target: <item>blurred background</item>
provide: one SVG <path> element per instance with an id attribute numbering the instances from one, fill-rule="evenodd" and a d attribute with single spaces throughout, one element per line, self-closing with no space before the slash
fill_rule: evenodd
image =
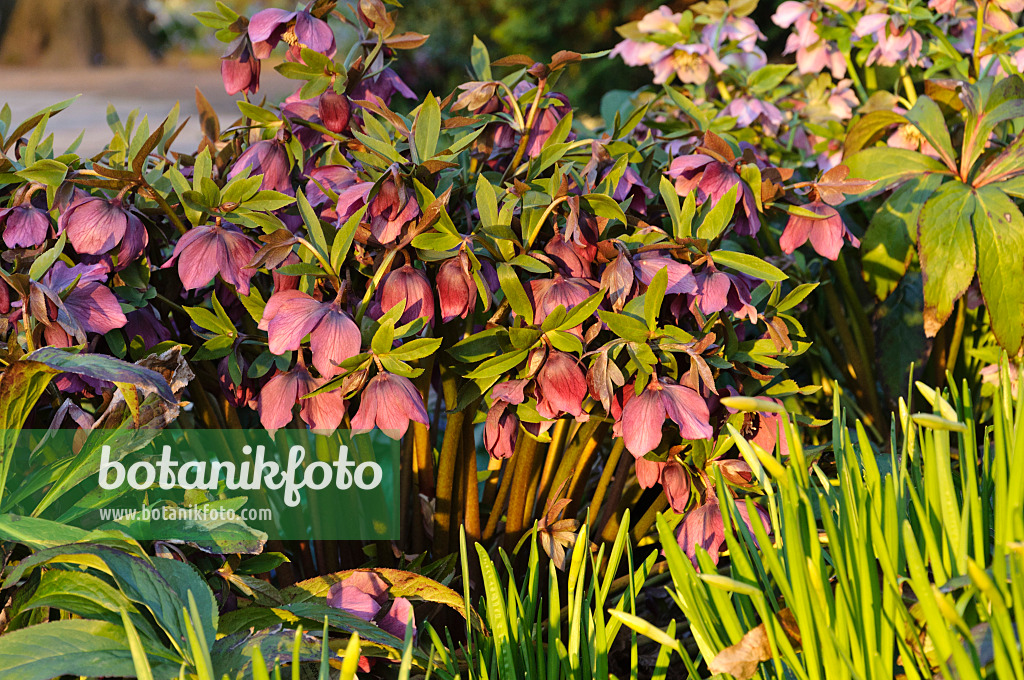
<path id="1" fill-rule="evenodd" d="M 58 148 L 64 149 L 84 130 L 81 151 L 98 151 L 109 137 L 106 119 L 108 105 L 113 105 L 123 117 L 134 108 L 160 121 L 177 100 L 181 102 L 183 115 L 196 115 L 194 87 L 198 87 L 222 118 L 233 120 L 238 113 L 232 98 L 225 94 L 219 75 L 219 57 L 226 47 L 192 17 L 193 12 L 211 8 L 214 0 L 0 0 L 0 104 L 9 103 L 18 122 L 47 105 L 81 93 L 79 100 L 50 124 Z M 481 37 L 493 58 L 518 53 L 543 61 L 562 48 L 584 53 L 609 49 L 620 39 L 615 28 L 656 8 L 661 2 L 634 0 L 414 0 L 398 12 L 398 31 L 411 30 L 432 35 L 423 47 L 403 56 L 394 66 L 417 94 L 432 91 L 443 96 L 466 79 L 473 35 Z M 650 81 L 648 69 L 627 67 L 619 60 L 595 60 L 575 69 L 560 80 L 560 86 L 582 112 L 598 114 L 601 95 L 611 89 L 632 90 Z M 265 64 L 260 93 L 272 100 L 284 98 L 292 89 L 291 82 L 270 72 L 273 62 Z M 224 0 L 233 10 L 248 15 L 270 6 L 294 9 L 298 3 L 282 0 Z M 777 3 L 767 2 L 753 16 L 771 39 L 770 15 Z M 180 148 L 199 140 L 198 126 L 192 125 L 179 140 Z M 666 2 L 676 11 L 692 4 L 692 0 Z"/>

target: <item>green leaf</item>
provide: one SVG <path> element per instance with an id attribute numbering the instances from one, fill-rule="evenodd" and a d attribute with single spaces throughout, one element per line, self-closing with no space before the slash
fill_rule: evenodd
<path id="1" fill-rule="evenodd" d="M 957 181 L 944 183 L 923 206 L 918 220 L 920 259 L 924 278 L 925 328 L 928 335 L 934 335 L 949 316 L 956 301 L 964 293 L 974 277 L 976 257 L 975 240 L 970 220 L 975 206 L 975 199 L 970 187 Z"/>
<path id="2" fill-rule="evenodd" d="M 681 219 L 681 209 L 679 197 L 672 182 L 665 176 L 660 177 L 659 192 L 670 216 L 672 231 L 676 238 L 688 238 L 692 236 L 692 225 L 683 223 Z"/>
<path id="3" fill-rule="evenodd" d="M 498 267 L 499 284 L 513 310 L 518 316 L 522 317 L 527 324 L 533 325 L 533 307 L 522 284 L 511 265 L 501 262 Z"/>
<path id="4" fill-rule="evenodd" d="M 387 354 L 391 351 L 394 340 L 395 332 L 394 323 L 391 321 L 380 325 L 373 337 L 371 343 L 371 347 L 374 353 L 378 355 L 382 355 Z"/>
<path id="5" fill-rule="evenodd" d="M 599 216 L 606 217 L 610 219 L 619 219 L 624 225 L 626 222 L 626 217 L 622 209 L 616 201 L 608 195 L 596 193 L 590 193 L 581 197 L 581 203 L 589 207 L 590 211 Z"/>
<path id="6" fill-rule="evenodd" d="M 847 156 L 851 156 L 881 136 L 881 133 L 892 125 L 906 123 L 907 119 L 903 115 L 890 111 L 881 110 L 871 112 L 861 117 L 850 129 L 844 141 L 844 147 Z"/>
<path id="7" fill-rule="evenodd" d="M 703 132 L 707 130 L 709 126 L 709 121 L 706 115 L 699 109 L 695 103 L 674 87 L 666 85 L 664 87 L 666 92 L 672 100 L 682 111 L 687 116 L 695 123 L 699 131 Z"/>
<path id="8" fill-rule="evenodd" d="M 697 233 L 698 238 L 712 240 L 720 236 L 732 218 L 736 205 L 736 201 L 739 185 L 737 184 L 730 188 L 724 196 L 708 210 L 702 223 L 698 228 Z"/>
<path id="9" fill-rule="evenodd" d="M 353 242 L 356 231 L 368 207 L 364 206 L 355 212 L 344 224 L 335 235 L 330 255 L 330 262 L 335 271 L 340 271 L 347 256 Z"/>
<path id="10" fill-rule="evenodd" d="M 52 347 L 43 347 L 26 356 L 27 360 L 38 362 L 60 371 L 77 374 L 96 379 L 134 384 L 156 394 L 169 403 L 178 403 L 166 379 L 154 370 L 99 354 L 74 354 Z"/>
<path id="11" fill-rule="evenodd" d="M 979 282 L 991 320 L 992 328 L 997 340 L 1010 356 L 1015 356 L 1021 347 L 1024 336 L 1024 248 L 1024 218 L 1014 202 L 1004 193 L 991 187 L 983 187 L 977 191 L 973 223 L 977 241 Z"/>
<path id="12" fill-rule="evenodd" d="M 436 98 L 430 93 L 425 98 L 416 117 L 413 134 L 416 149 L 421 163 L 431 158 L 435 154 L 439 137 L 441 122 L 441 113 L 439 104 Z"/>
<path id="13" fill-rule="evenodd" d="M 748 78 L 748 87 L 756 93 L 762 94 L 769 92 L 779 86 L 792 71 L 796 66 L 792 64 L 769 64 L 750 74 Z"/>
<path id="14" fill-rule="evenodd" d="M 314 244 L 319 250 L 322 256 L 330 253 L 330 247 L 325 237 L 320 219 L 308 201 L 301 189 L 296 190 L 296 198 L 300 215 Z"/>
<path id="15" fill-rule="evenodd" d="M 67 165 L 58 161 L 50 159 L 41 159 L 36 161 L 24 169 L 15 173 L 18 176 L 30 182 L 37 182 L 52 187 L 57 187 L 63 182 L 66 176 L 68 169 Z"/>
<path id="16" fill-rule="evenodd" d="M 471 61 L 472 69 L 478 79 L 488 81 L 492 79 L 489 54 L 486 45 L 474 34 L 471 55 Z"/>
<path id="17" fill-rule="evenodd" d="M 440 338 L 420 338 L 408 341 L 390 351 L 390 355 L 395 358 L 405 361 L 410 361 L 432 355 L 440 348 L 442 341 Z"/>
<path id="18" fill-rule="evenodd" d="M 611 331 L 619 337 L 634 342 L 645 342 L 648 336 L 648 328 L 644 323 L 634 317 L 623 314 L 619 314 L 602 310 L 598 312 L 599 317 L 606 323 Z"/>
<path id="19" fill-rule="evenodd" d="M 122 625 L 92 620 L 70 619 L 40 624 L 8 633 L 0 637 L 0 680 L 49 680 L 62 676 L 135 677 L 135 668 Z"/>
<path id="20" fill-rule="evenodd" d="M 233 324 L 225 321 L 212 311 L 201 307 L 187 307 L 183 309 L 189 316 L 193 322 L 201 328 L 212 331 L 224 336 L 234 335 L 236 331 Z"/>
<path id="21" fill-rule="evenodd" d="M 787 280 L 786 274 L 773 265 L 753 255 L 732 251 L 719 250 L 709 253 L 716 264 L 728 267 L 762 280 L 774 282 Z"/>
<path id="22" fill-rule="evenodd" d="M 914 177 L 898 188 L 874 214 L 863 239 L 861 248 L 864 279 L 878 299 L 883 300 L 894 290 L 898 282 L 905 274 L 914 254 L 914 245 L 917 240 L 917 225 L 922 207 L 942 182 L 942 176 L 931 174 Z"/>
<path id="23" fill-rule="evenodd" d="M 55 245 L 37 257 L 30 267 L 29 275 L 32 280 L 39 281 L 61 255 L 67 239 L 67 231 L 62 232 Z"/>
<path id="24" fill-rule="evenodd" d="M 864 193 L 855 195 L 848 195 L 848 199 L 853 196 L 863 197 L 880 193 L 913 177 L 926 173 L 938 173 L 949 175 L 948 171 L 941 161 L 915 151 L 886 147 L 873 147 L 857 152 L 843 162 L 849 167 L 851 177 L 863 178 L 875 181 L 874 185 Z"/>
<path id="25" fill-rule="evenodd" d="M 242 115 L 259 123 L 279 123 L 280 119 L 272 112 L 266 109 L 243 100 L 238 100 L 236 103 Z"/>
<path id="26" fill-rule="evenodd" d="M 929 97 L 922 95 L 917 100 L 913 107 L 906 113 L 906 118 L 915 125 L 931 146 L 937 150 L 945 163 L 952 170 L 956 170 L 955 154 L 943 114 L 938 105 Z"/>
<path id="27" fill-rule="evenodd" d="M 606 290 L 601 289 L 568 311 L 565 318 L 558 328 L 561 330 L 572 328 L 579 325 L 592 316 L 604 299 Z"/>
<path id="28" fill-rule="evenodd" d="M 652 279 L 644 295 L 644 316 L 648 329 L 652 331 L 657 328 L 657 319 L 661 310 L 667 286 L 667 267 L 663 267 L 655 275 Z"/>

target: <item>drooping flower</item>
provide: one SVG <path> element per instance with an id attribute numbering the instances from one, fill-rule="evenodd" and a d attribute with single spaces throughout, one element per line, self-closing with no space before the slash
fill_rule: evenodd
<path id="1" fill-rule="evenodd" d="M 257 399 L 257 410 L 264 428 L 273 432 L 287 425 L 292 419 L 292 410 L 296 403 L 300 404 L 299 416 L 312 430 L 332 432 L 338 428 L 345 414 L 345 405 L 340 391 L 327 392 L 305 399 L 300 398 L 321 387 L 327 382 L 327 378 L 313 378 L 304 366 L 299 365 L 286 372 L 278 371 L 262 388 Z"/>
<path id="2" fill-rule="evenodd" d="M 46 211 L 35 207 L 28 203 L 12 206 L 14 207 L 0 209 L 0 223 L 3 227 L 3 241 L 10 248 L 22 247 L 26 248 L 38 246 L 45 241 L 50 228 L 50 223 Z"/>
<path id="3" fill-rule="evenodd" d="M 384 68 L 381 72 L 371 78 L 363 78 L 348 92 L 353 100 L 367 100 L 374 96 L 379 98 L 386 105 L 390 105 L 391 100 L 396 93 L 407 99 L 417 99 L 416 95 L 392 68 Z"/>
<path id="4" fill-rule="evenodd" d="M 127 322 L 123 329 L 125 335 L 130 341 L 137 337 L 141 338 L 144 347 L 148 349 L 171 339 L 171 331 L 166 320 L 160 320 L 151 307 L 142 307 L 126 314 Z"/>
<path id="5" fill-rule="evenodd" d="M 219 273 L 225 282 L 235 286 L 240 294 L 247 295 L 250 289 L 250 281 L 257 271 L 247 266 L 259 249 L 259 245 L 232 224 L 198 226 L 188 231 L 177 242 L 170 258 L 161 268 L 166 268 L 177 264 L 177 270 L 183 286 L 187 291 L 206 287 Z"/>
<path id="6" fill-rule="evenodd" d="M 680 547 L 690 558 L 695 568 L 699 568 L 695 549 L 699 547 L 707 551 L 713 563 L 718 564 L 721 549 L 726 540 L 723 515 L 717 498 L 711 495 L 704 503 L 687 513 L 677 531 L 677 541 Z M 739 517 L 753 533 L 752 524 L 745 503 L 737 502 L 737 509 Z M 770 524 L 764 510 L 759 506 L 755 506 L 758 519 L 762 524 L 766 532 L 770 532 Z"/>
<path id="7" fill-rule="evenodd" d="M 560 306 L 567 311 L 584 301 L 595 292 L 591 283 L 584 279 L 563 277 L 556 273 L 552 279 L 543 279 L 531 281 L 528 292 L 534 302 L 534 322 L 539 325 L 553 312 Z M 570 332 L 580 332 L 578 327 Z"/>
<path id="8" fill-rule="evenodd" d="M 707 201 L 717 204 L 733 187 L 737 187 L 736 199 L 738 210 L 734 216 L 736 232 L 741 235 L 752 236 L 756 234 L 760 227 L 756 200 L 750 187 L 733 168 L 733 158 L 718 160 L 706 154 L 697 153 L 678 157 L 673 160 L 667 172 L 668 176 L 674 180 L 677 193 L 684 197 L 695 189 L 697 202 L 701 204 Z"/>
<path id="9" fill-rule="evenodd" d="M 691 44 L 677 43 L 670 51 L 651 66 L 654 76 L 653 82 L 657 84 L 667 83 L 672 76 L 678 77 L 681 82 L 700 85 L 707 81 L 712 71 L 716 74 L 720 74 L 726 70 L 727 65 L 720 60 L 712 47 L 702 43 Z"/>
<path id="10" fill-rule="evenodd" d="M 837 210 L 833 207 L 819 200 L 816 200 L 801 207 L 822 217 L 819 219 L 791 214 L 779 242 L 780 248 L 787 254 L 792 253 L 809 239 L 815 251 L 820 255 L 832 260 L 837 260 L 845 239 L 854 247 L 859 247 L 860 242 L 846 227 Z"/>
<path id="11" fill-rule="evenodd" d="M 690 495 L 690 479 L 688 474 L 681 464 L 673 457 L 666 461 L 650 461 L 643 457 L 635 459 L 635 469 L 638 482 L 642 488 L 651 488 L 660 483 L 672 509 L 676 512 L 681 513 L 685 511 Z"/>
<path id="12" fill-rule="evenodd" d="M 691 306 L 699 309 L 702 314 L 707 315 L 724 310 L 728 310 L 740 318 L 747 318 L 754 324 L 757 319 L 757 311 L 751 303 L 751 292 L 757 281 L 741 274 L 733 274 L 721 271 L 709 263 L 703 270 L 696 275 L 697 283 L 697 291 L 691 298 Z"/>
<path id="13" fill-rule="evenodd" d="M 326 165 L 315 168 L 308 172 L 309 180 L 306 185 L 305 194 L 311 205 L 318 206 L 330 202 L 329 198 L 321 188 L 321 186 L 333 192 L 338 194 L 360 182 L 359 177 L 353 169 L 340 165 Z"/>
<path id="14" fill-rule="evenodd" d="M 348 128 L 351 111 L 351 106 L 347 95 L 335 93 L 333 89 L 329 89 L 319 97 L 318 108 L 318 114 L 325 128 L 339 134 Z"/>
<path id="15" fill-rule="evenodd" d="M 299 290 L 285 290 L 270 296 L 258 327 L 268 332 L 270 353 L 279 354 L 300 349 L 304 336 L 309 335 L 314 365 L 322 377 L 331 378 L 343 372 L 337 365 L 361 352 L 361 336 L 358 326 L 341 308 L 340 301 L 322 302 Z"/>
<path id="16" fill-rule="evenodd" d="M 398 439 L 405 435 L 411 420 L 426 425 L 430 423 L 420 393 L 409 379 L 398 375 L 382 371 L 373 377 L 362 392 L 360 407 L 350 423 L 354 432 L 368 432 L 376 426 L 386 435 L 393 439 Z"/>
<path id="17" fill-rule="evenodd" d="M 380 289 L 380 308 L 383 314 L 401 302 L 405 302 L 405 307 L 397 325 L 404 325 L 418 318 L 422 319 L 428 324 L 432 324 L 434 317 L 434 298 L 432 286 L 423 272 L 408 264 L 389 273 L 384 279 Z"/>
<path id="18" fill-rule="evenodd" d="M 30 313 L 46 326 L 44 336 L 50 345 L 67 347 L 73 345 L 72 338 L 79 342 L 84 341 L 83 333 L 95 333 L 104 334 L 126 325 L 127 320 L 114 293 L 100 282 L 106 279 L 108 272 L 104 265 L 90 265 L 80 264 L 70 267 L 59 259 L 32 288 L 30 298 Z"/>
<path id="19" fill-rule="evenodd" d="M 85 255 L 103 255 L 112 250 L 116 245 L 121 244 L 118 254 L 119 266 L 140 257 L 148 241 L 148 233 L 137 216 L 124 207 L 120 199 L 108 200 L 104 198 L 88 196 L 71 203 L 58 219 L 58 230 L 66 232 L 69 240 L 77 253 Z"/>
<path id="20" fill-rule="evenodd" d="M 656 448 L 661 442 L 666 416 L 676 423 L 683 439 L 693 440 L 711 438 L 713 433 L 707 404 L 697 391 L 689 387 L 673 383 L 665 379 L 654 379 L 640 395 L 632 395 L 631 386 L 626 387 L 628 401 L 623 405 L 621 415 L 621 429 L 626 449 L 638 459 Z"/>
<path id="21" fill-rule="evenodd" d="M 921 56 L 923 40 L 920 34 L 908 26 L 900 26 L 890 15 L 883 13 L 869 13 L 860 18 L 854 31 L 854 35 L 859 38 L 871 37 L 876 43 L 867 56 L 866 65 L 894 66 L 901 64 L 908 66 L 926 65 L 927 59 Z"/>
<path id="22" fill-rule="evenodd" d="M 581 408 L 588 391 L 587 381 L 578 359 L 569 354 L 555 350 L 551 350 L 538 374 L 536 382 L 537 402 L 537 411 L 543 418 L 554 419 L 565 413 L 572 415 L 579 421 L 586 420 L 586 415 Z"/>
<path id="23" fill-rule="evenodd" d="M 774 104 L 756 98 L 737 96 L 722 110 L 722 115 L 736 117 L 738 127 L 748 127 L 756 122 L 760 122 L 765 132 L 770 135 L 775 135 L 784 121 L 783 114 Z"/>
<path id="24" fill-rule="evenodd" d="M 492 458 L 499 459 L 510 458 L 513 454 L 518 436 L 519 420 L 512 406 L 525 402 L 524 390 L 529 381 L 524 379 L 517 379 L 497 384 L 492 388 L 491 396 L 494 400 L 486 418 L 483 436 L 484 446 Z"/>
<path id="25" fill-rule="evenodd" d="M 398 180 L 394 174 L 380 185 L 378 193 L 370 200 L 366 215 L 368 219 L 371 233 L 382 244 L 388 244 L 397 239 L 404 226 L 420 215 L 420 209 L 413 190 Z"/>
<path id="26" fill-rule="evenodd" d="M 249 20 L 248 35 L 252 42 L 255 55 L 261 59 L 268 58 L 274 48 L 291 28 L 295 38 L 295 43 L 290 45 L 289 53 L 293 59 L 297 59 L 299 46 L 304 47 L 331 57 L 336 50 L 334 33 L 326 22 L 313 16 L 307 11 L 291 12 L 276 8 L 270 8 L 258 12 Z"/>
<path id="27" fill-rule="evenodd" d="M 261 70 L 261 62 L 254 54 L 252 44 L 247 35 L 243 35 L 229 47 L 227 52 L 221 59 L 221 71 L 222 79 L 227 94 L 234 95 L 243 91 L 249 94 L 255 94 L 259 89 Z"/>
<path id="28" fill-rule="evenodd" d="M 644 286 L 649 286 L 656 274 L 663 270 L 667 271 L 667 281 L 666 294 L 674 295 L 683 294 L 691 294 L 697 291 L 696 280 L 689 265 L 679 262 L 673 258 L 655 254 L 642 253 L 633 259 L 633 265 L 636 272 L 636 276 Z"/>
<path id="29" fill-rule="evenodd" d="M 464 251 L 460 251 L 459 255 L 446 261 L 439 267 L 436 279 L 437 283 L 438 298 L 442 321 L 447 322 L 457 317 L 465 319 L 475 308 L 478 290 L 475 282 L 470 271 L 470 261 Z"/>
<path id="30" fill-rule="evenodd" d="M 282 142 L 275 139 L 257 141 L 239 156 L 226 176 L 231 179 L 240 174 L 244 169 L 248 168 L 250 176 L 262 175 L 261 190 L 272 190 L 294 196 L 294 191 L 290 179 L 290 166 L 287 153 Z"/>

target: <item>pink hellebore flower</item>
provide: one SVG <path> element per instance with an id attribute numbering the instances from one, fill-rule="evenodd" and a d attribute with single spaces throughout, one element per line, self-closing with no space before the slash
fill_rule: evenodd
<path id="1" fill-rule="evenodd" d="M 76 335 L 75 324 L 84 332 L 104 334 L 127 325 L 127 320 L 114 293 L 101 283 L 108 276 L 105 265 L 88 265 L 80 264 L 70 267 L 58 260 L 44 275 L 39 283 L 34 285 L 45 288 L 44 295 L 52 300 L 63 295 L 63 309 L 51 318 L 38 318 L 48 327 L 43 332 L 48 344 L 67 347 L 72 345 L 72 335 Z M 77 279 L 78 283 L 70 292 L 64 293 Z"/>
<path id="2" fill-rule="evenodd" d="M 313 378 L 304 366 L 299 365 L 287 372 L 277 372 L 263 387 L 257 399 L 257 410 L 264 428 L 273 432 L 287 425 L 292 419 L 292 410 L 296 402 L 300 404 L 299 416 L 312 430 L 332 432 L 338 428 L 345 414 L 345 404 L 339 391 L 328 392 L 306 399 L 300 399 L 305 395 L 321 387 L 327 382 L 327 378 Z"/>
<path id="3" fill-rule="evenodd" d="M 291 45 L 289 51 L 293 57 L 297 57 L 299 45 L 331 57 L 336 50 L 334 34 L 326 22 L 313 16 L 307 11 L 290 12 L 282 9 L 272 8 L 258 12 L 249 20 L 248 35 L 252 43 L 255 56 L 261 59 L 269 57 L 273 49 L 280 41 L 290 26 L 294 25 L 294 34 L 297 44 Z"/>
<path id="4" fill-rule="evenodd" d="M 677 541 L 680 547 L 691 559 L 695 568 L 699 568 L 695 548 L 699 547 L 707 551 L 713 563 L 718 564 L 721 549 L 725 542 L 724 519 L 717 498 L 710 496 L 706 502 L 688 513 L 684 518 L 677 531 Z M 753 526 L 744 502 L 736 502 L 738 514 L 748 528 Z M 759 506 L 755 506 L 758 518 L 767 532 L 770 532 L 770 524 L 764 510 Z"/>
<path id="5" fill-rule="evenodd" d="M 109 200 L 99 197 L 86 196 L 72 202 L 58 219 L 58 231 L 67 231 L 68 238 L 76 252 L 85 255 L 104 255 L 120 243 L 118 258 L 120 265 L 140 257 L 148 241 L 148 233 L 139 218 L 124 207 L 120 199 Z"/>
<path id="6" fill-rule="evenodd" d="M 239 174 L 246 168 L 250 169 L 250 176 L 263 175 L 260 189 L 277 191 L 294 197 L 294 191 L 290 178 L 290 166 L 287 153 L 282 142 L 275 139 L 258 141 L 253 144 L 241 154 L 228 173 L 227 178 L 231 179 Z"/>
<path id="7" fill-rule="evenodd" d="M 465 319 L 474 311 L 476 304 L 478 289 L 470 271 L 469 257 L 461 251 L 457 256 L 446 261 L 439 267 L 436 278 L 438 298 L 442 322 L 447 322 L 457 317 Z"/>
<path id="8" fill-rule="evenodd" d="M 648 13 L 638 21 L 636 28 L 643 33 L 665 33 L 678 31 L 679 25 L 682 19 L 682 14 L 674 12 L 666 5 L 662 5 L 658 9 Z"/>
<path id="9" fill-rule="evenodd" d="M 650 461 L 642 457 L 636 459 L 635 464 L 636 475 L 638 482 L 642 488 L 651 488 L 656 484 L 660 483 L 673 510 L 678 513 L 684 512 L 688 503 L 690 495 L 690 479 L 685 469 L 673 457 L 666 462 Z"/>
<path id="10" fill-rule="evenodd" d="M 507 381 L 494 386 L 491 395 L 494 401 L 486 417 L 483 439 L 485 447 L 491 457 L 497 459 L 507 459 L 513 455 L 518 435 L 519 420 L 511 406 L 525 402 L 524 390 L 529 381 L 523 379 Z"/>
<path id="11" fill-rule="evenodd" d="M 790 216 L 779 242 L 781 249 L 788 254 L 793 252 L 809 239 L 814 249 L 818 254 L 831 260 L 836 260 L 842 248 L 844 239 L 849 241 L 853 247 L 859 247 L 860 241 L 849 232 L 836 209 L 818 199 L 801 207 L 823 217 L 819 220 L 794 214 Z"/>
<path id="12" fill-rule="evenodd" d="M 50 227 L 50 223 L 46 211 L 26 203 L 8 208 L 0 209 L 0 225 L 3 225 L 3 241 L 10 248 L 22 247 L 26 248 L 38 246 L 45 241 Z"/>
<path id="13" fill-rule="evenodd" d="M 357 570 L 345 579 L 333 585 L 329 592 L 327 601 L 330 606 L 347 611 L 366 621 L 375 623 L 383 630 L 401 639 L 405 639 L 408 622 L 412 622 L 412 634 L 416 634 L 415 618 L 410 601 L 402 597 L 390 598 L 389 593 L 389 586 L 382 578 L 372 571 Z M 383 616 L 379 614 L 390 601 L 390 606 Z"/>
<path id="14" fill-rule="evenodd" d="M 259 329 L 268 331 L 270 353 L 277 354 L 300 349 L 303 338 L 309 334 L 314 366 L 322 377 L 331 378 L 343 372 L 337 365 L 361 352 L 361 336 L 359 328 L 349 316 L 342 310 L 338 301 L 321 302 L 298 290 L 286 290 L 274 294 L 269 298 L 259 325 Z"/>
<path id="15" fill-rule="evenodd" d="M 543 418 L 554 419 L 565 413 L 573 415 L 577 421 L 583 422 L 588 418 L 582 409 L 582 404 L 588 393 L 587 381 L 578 359 L 569 354 L 552 349 L 537 376 L 536 385 L 538 405 L 536 410 Z"/>
<path id="16" fill-rule="evenodd" d="M 717 160 L 711 156 L 697 153 L 678 157 L 672 161 L 667 172 L 668 176 L 674 180 L 677 193 L 684 197 L 696 188 L 696 200 L 700 205 L 709 200 L 713 203 L 720 201 L 733 186 L 738 186 L 736 200 L 741 210 L 735 214 L 735 230 L 739 235 L 754 236 L 760 228 L 760 220 L 757 214 L 757 205 L 752 190 L 729 163 Z"/>
<path id="17" fill-rule="evenodd" d="M 698 291 L 692 297 L 691 304 L 705 315 L 727 310 L 739 317 L 749 319 L 751 323 L 756 323 L 758 313 L 751 303 L 751 291 L 757 281 L 741 275 L 735 275 L 720 271 L 712 265 L 708 266 L 696 275 Z"/>
<path id="18" fill-rule="evenodd" d="M 708 406 L 704 399 L 692 388 L 670 382 L 664 379 L 657 379 L 652 381 L 640 395 L 632 395 L 630 386 L 626 386 L 628 399 L 622 408 L 621 419 L 621 429 L 626 449 L 639 459 L 656 448 L 661 442 L 666 416 L 676 423 L 683 439 L 710 439 L 713 435 Z"/>
<path id="19" fill-rule="evenodd" d="M 352 430 L 357 433 L 368 432 L 375 426 L 391 439 L 398 439 L 406 434 L 410 420 L 426 425 L 430 423 L 420 393 L 409 379 L 392 373 L 381 372 L 372 378 L 363 391 L 359 408 L 351 422 Z"/>
<path id="20" fill-rule="evenodd" d="M 370 231 L 380 244 L 387 244 L 393 242 L 399 237 L 404 226 L 419 216 L 421 212 L 413 190 L 391 177 L 382 183 L 376 196 L 370 200 L 366 216 L 369 222 Z"/>
<path id="21" fill-rule="evenodd" d="M 904 26 L 901 33 L 888 14 L 880 13 L 864 14 L 858 22 L 854 32 L 855 37 L 863 38 L 870 36 L 875 40 L 876 44 L 869 53 L 866 62 L 869 66 L 876 63 L 882 66 L 894 66 L 900 64 L 912 66 L 924 65 L 925 59 L 921 57 L 922 39 L 919 32 Z"/>
<path id="22" fill-rule="evenodd" d="M 673 258 L 660 255 L 651 255 L 642 253 L 633 259 L 633 266 L 637 277 L 643 285 L 649 286 L 657 273 L 664 269 L 667 270 L 667 281 L 666 294 L 672 295 L 685 294 L 691 294 L 697 291 L 696 280 L 689 265 L 679 262 Z"/>
<path id="23" fill-rule="evenodd" d="M 378 97 L 383 101 L 385 105 L 390 105 L 391 100 L 396 93 L 407 99 L 417 99 L 416 95 L 393 69 L 386 68 L 377 75 L 371 78 L 363 78 L 352 89 L 349 93 L 352 100 L 369 100 L 371 95 Z"/>
<path id="24" fill-rule="evenodd" d="M 254 56 L 252 43 L 247 36 L 242 36 L 237 42 L 232 44 L 228 52 L 221 60 L 221 71 L 222 79 L 227 94 L 234 95 L 243 91 L 251 95 L 258 91 L 261 72 L 261 61 Z"/>
<path id="25" fill-rule="evenodd" d="M 198 226 L 186 232 L 177 242 L 170 258 L 161 268 L 167 268 L 177 263 L 178 274 L 183 286 L 187 291 L 206 287 L 219 273 L 225 282 L 234 285 L 242 295 L 248 295 L 250 288 L 250 280 L 257 270 L 246 267 L 259 249 L 259 245 L 232 224 Z"/>
<path id="26" fill-rule="evenodd" d="M 432 286 L 423 272 L 408 264 L 391 272 L 385 277 L 380 289 L 380 308 L 383 314 L 401 302 L 405 302 L 405 307 L 397 325 L 404 325 L 420 317 L 428 324 L 432 324 L 434 317 L 434 298 Z"/>
<path id="27" fill-rule="evenodd" d="M 780 110 L 773 104 L 753 98 L 743 97 L 736 97 L 722 110 L 722 115 L 736 117 L 739 127 L 749 127 L 755 122 L 760 121 L 765 132 L 770 135 L 776 134 L 784 119 Z"/>
<path id="28" fill-rule="evenodd" d="M 712 70 L 719 75 L 728 67 L 720 60 L 712 47 L 701 43 L 693 44 L 677 43 L 670 52 L 652 65 L 655 84 L 665 84 L 674 74 L 682 83 L 701 84 L 706 83 Z"/>

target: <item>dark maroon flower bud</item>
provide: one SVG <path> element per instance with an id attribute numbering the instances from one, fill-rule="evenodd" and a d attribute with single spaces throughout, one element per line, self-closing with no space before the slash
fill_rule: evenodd
<path id="1" fill-rule="evenodd" d="M 73 202 L 58 218 L 58 231 L 66 231 L 68 238 L 76 252 L 85 255 L 101 255 L 107 253 L 121 242 L 122 248 L 119 254 L 119 264 L 123 264 L 133 256 L 140 255 L 148 239 L 145 228 L 137 217 L 124 207 L 119 199 L 108 200 L 104 198 L 90 196 Z"/>
<path id="2" fill-rule="evenodd" d="M 258 91 L 261 71 L 261 61 L 254 56 L 251 40 L 244 34 L 230 48 L 221 60 L 221 75 L 227 94 L 234 95 L 243 91 L 252 95 Z"/>
<path id="3" fill-rule="evenodd" d="M 439 268 L 436 279 L 442 322 L 448 322 L 457 316 L 464 319 L 474 311 L 477 297 L 477 286 L 470 272 L 470 265 L 468 257 L 463 250 L 459 255 L 444 262 Z"/>
<path id="4" fill-rule="evenodd" d="M 22 247 L 35 247 L 44 242 L 49 231 L 50 221 L 45 211 L 26 203 L 8 208 L 0 209 L 0 226 L 4 226 L 3 235 L 4 242 L 9 248 Z"/>
<path id="5" fill-rule="evenodd" d="M 381 287 L 380 306 L 383 314 L 400 302 L 405 302 L 405 308 L 397 324 L 404 325 L 418 318 L 424 319 L 427 324 L 432 324 L 434 317 L 434 297 L 430 283 L 424 274 L 410 265 L 404 266 L 388 274 Z"/>
<path id="6" fill-rule="evenodd" d="M 371 431 L 376 425 L 386 436 L 397 439 L 405 435 L 411 420 L 425 425 L 429 423 L 421 395 L 409 379 L 395 374 L 380 372 L 371 379 L 362 393 L 359 409 L 351 421 L 352 430 L 357 433 Z"/>
<path id="7" fill-rule="evenodd" d="M 294 191 L 290 179 L 290 166 L 287 153 L 282 142 L 275 139 L 257 141 L 241 154 L 228 173 L 228 179 L 232 179 L 246 168 L 250 169 L 250 176 L 263 175 L 261 190 L 274 190 L 294 197 Z"/>
<path id="8" fill-rule="evenodd" d="M 382 182 L 376 195 L 370 200 L 366 215 L 370 225 L 370 231 L 380 244 L 387 244 L 397 239 L 405 225 L 420 215 L 420 208 L 416 200 L 415 193 L 393 175 Z"/>
<path id="9" fill-rule="evenodd" d="M 514 410 L 506 400 L 496 400 L 488 412 L 485 423 L 483 441 L 486 449 L 491 457 L 497 459 L 507 459 L 513 455 L 518 435 L 519 421 Z"/>
<path id="10" fill-rule="evenodd" d="M 350 117 L 350 104 L 347 95 L 335 93 L 333 89 L 329 89 L 319 97 L 318 114 L 324 126 L 329 130 L 336 133 L 341 133 L 347 129 Z"/>
<path id="11" fill-rule="evenodd" d="M 690 495 L 690 479 L 685 469 L 674 459 L 670 459 L 662 469 L 660 481 L 670 505 L 675 512 L 680 513 L 685 511 Z"/>
<path id="12" fill-rule="evenodd" d="M 538 413 L 545 418 L 556 418 L 565 413 L 571 414 L 578 420 L 585 420 L 586 417 L 582 409 L 582 403 L 587 394 L 587 382 L 578 360 L 571 355 L 555 350 L 551 350 L 537 377 Z"/>
<path id="13" fill-rule="evenodd" d="M 11 308 L 11 292 L 6 282 L 0 280 L 0 314 L 7 314 Z"/>

